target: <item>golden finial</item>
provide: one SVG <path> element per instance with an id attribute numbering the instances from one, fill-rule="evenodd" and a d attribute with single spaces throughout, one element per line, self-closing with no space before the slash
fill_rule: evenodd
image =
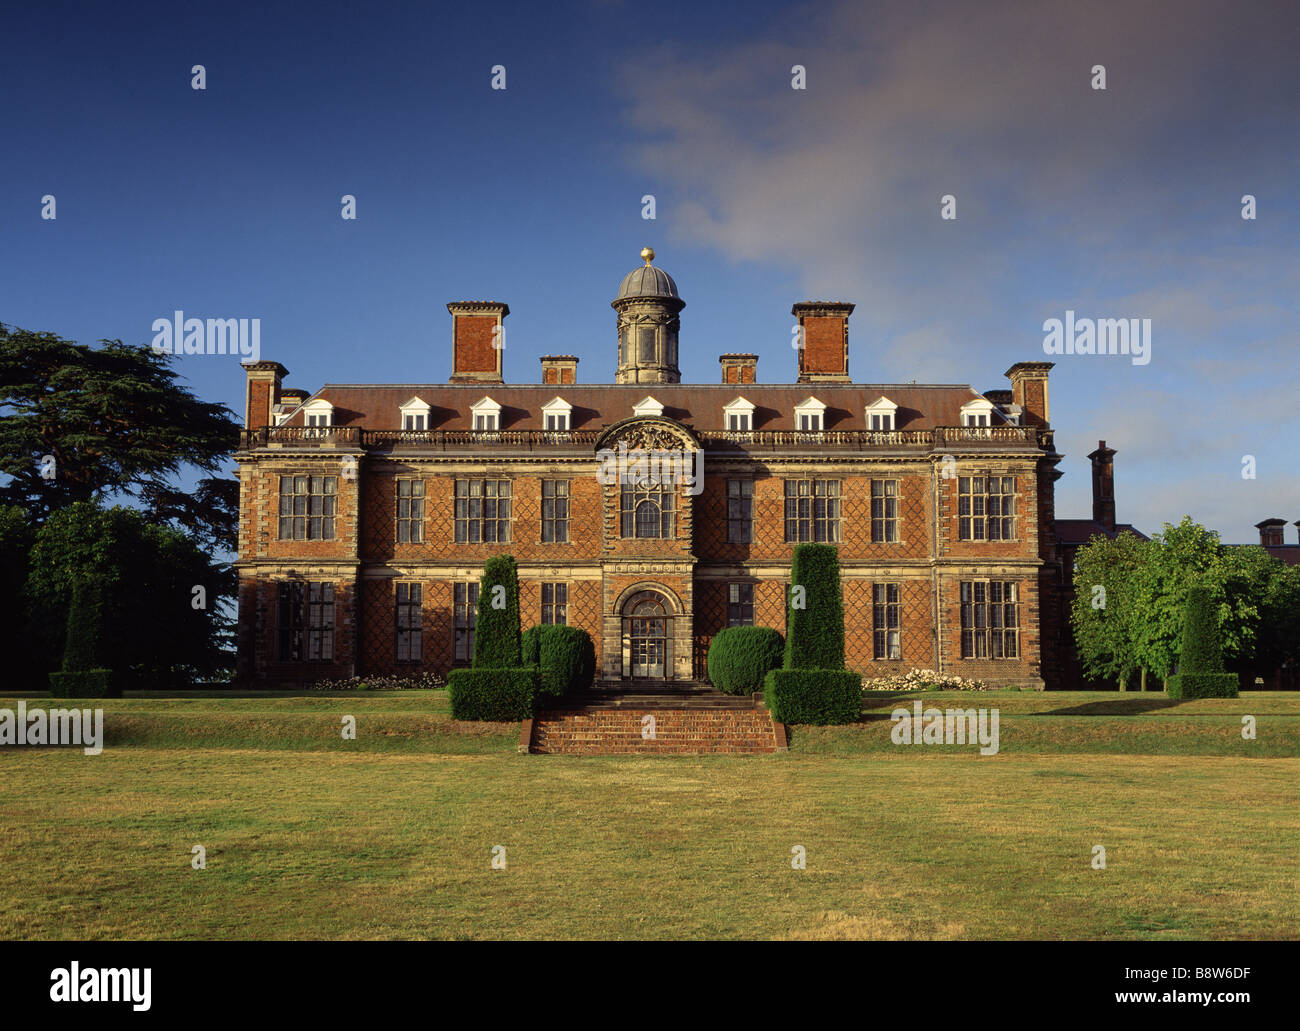
<path id="1" fill-rule="evenodd" d="M 655 256 L 655 251 L 651 248 L 647 246 L 641 250 L 640 255 L 644 260 L 647 266 L 650 266 Z"/>

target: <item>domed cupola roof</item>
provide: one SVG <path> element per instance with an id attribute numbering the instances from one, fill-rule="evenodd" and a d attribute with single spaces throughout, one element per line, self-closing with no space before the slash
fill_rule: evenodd
<path id="1" fill-rule="evenodd" d="M 677 287 L 673 279 L 664 271 L 651 265 L 655 252 L 649 247 L 642 249 L 641 255 L 645 262 L 644 266 L 636 269 L 627 275 L 622 282 L 615 301 L 638 298 L 664 298 L 679 299 Z"/>

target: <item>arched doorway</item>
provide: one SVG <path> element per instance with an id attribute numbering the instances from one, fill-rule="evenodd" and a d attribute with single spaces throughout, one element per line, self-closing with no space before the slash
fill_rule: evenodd
<path id="1" fill-rule="evenodd" d="M 670 609 L 662 596 L 652 591 L 641 591 L 628 599 L 623 608 L 623 635 L 628 658 L 627 675 L 634 679 L 660 680 L 670 678 L 672 669 L 671 644 L 672 640 Z"/>

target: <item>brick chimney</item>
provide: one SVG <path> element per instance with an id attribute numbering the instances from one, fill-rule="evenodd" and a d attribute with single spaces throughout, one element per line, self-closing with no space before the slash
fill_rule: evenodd
<path id="1" fill-rule="evenodd" d="M 856 306 L 850 302 L 806 301 L 795 304 L 791 310 L 802 330 L 802 347 L 798 349 L 798 383 L 832 382 L 851 382 L 848 370 L 848 318 Z"/>
<path id="2" fill-rule="evenodd" d="M 281 382 L 288 374 L 288 370 L 277 362 L 267 360 L 244 364 L 246 375 L 246 403 L 245 428 L 254 429 L 273 425 L 272 413 L 274 406 L 280 403 Z"/>
<path id="3" fill-rule="evenodd" d="M 757 354 L 747 353 L 728 353 L 719 356 L 721 368 L 721 383 L 751 384 L 756 382 L 756 369 L 758 358 Z"/>
<path id="4" fill-rule="evenodd" d="M 1012 381 L 1012 402 L 1021 407 L 1021 425 L 1050 426 L 1050 414 L 1048 380 L 1048 373 L 1054 366 L 1053 362 L 1017 362 L 1004 375 Z"/>
<path id="5" fill-rule="evenodd" d="M 1268 518 L 1255 525 L 1260 533 L 1260 546 L 1273 547 L 1284 545 L 1284 532 L 1285 520 L 1278 518 Z"/>
<path id="6" fill-rule="evenodd" d="M 1100 440 L 1097 449 L 1088 455 L 1092 465 L 1093 520 L 1100 525 L 1109 533 L 1114 533 L 1116 525 L 1116 514 L 1114 492 L 1114 468 L 1113 457 L 1118 452 L 1107 447 L 1105 440 Z"/>
<path id="7" fill-rule="evenodd" d="M 576 384 L 576 368 L 579 361 L 578 357 L 570 355 L 547 355 L 540 358 L 542 369 L 542 384 L 550 385 Z"/>
<path id="8" fill-rule="evenodd" d="M 452 347 L 453 369 L 449 382 L 502 383 L 502 359 L 505 342 L 503 322 L 509 311 L 508 305 L 499 302 L 483 301 L 449 302 L 446 307 L 453 318 L 453 334 Z"/>

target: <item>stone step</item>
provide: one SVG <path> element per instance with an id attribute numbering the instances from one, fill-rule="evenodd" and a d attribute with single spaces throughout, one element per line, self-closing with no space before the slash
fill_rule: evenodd
<path id="1" fill-rule="evenodd" d="M 750 707 L 721 706 L 708 708 L 595 706 L 577 710 L 551 709 L 524 723 L 519 750 L 539 754 L 596 755 L 609 754 L 768 754 L 786 749 L 785 727 L 772 719 L 769 711 L 755 705 L 753 699 L 734 699 Z M 647 714 L 655 716 L 654 738 L 645 738 L 642 718 Z"/>

